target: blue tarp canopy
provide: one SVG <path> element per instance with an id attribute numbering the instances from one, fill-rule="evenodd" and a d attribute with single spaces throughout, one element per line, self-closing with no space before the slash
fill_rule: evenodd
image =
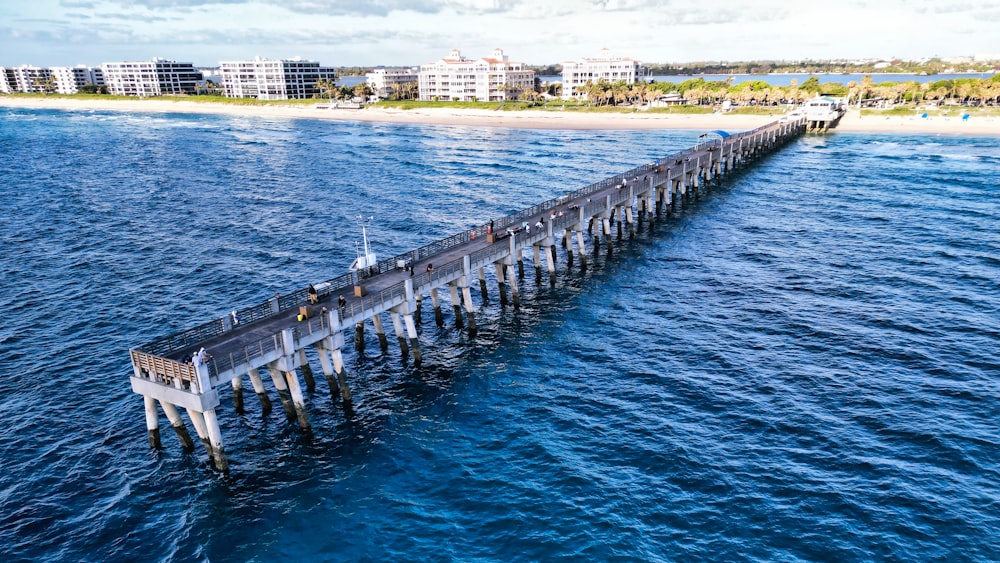
<path id="1" fill-rule="evenodd" d="M 731 135 L 730 134 L 724 131 L 720 130 L 716 130 L 711 132 L 714 133 L 718 135 L 724 139 Z"/>

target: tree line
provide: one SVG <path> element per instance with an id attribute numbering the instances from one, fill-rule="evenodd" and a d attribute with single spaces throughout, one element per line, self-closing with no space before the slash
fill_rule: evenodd
<path id="1" fill-rule="evenodd" d="M 811 77 L 800 84 L 793 78 L 788 86 L 773 85 L 761 80 L 751 80 L 735 83 L 732 78 L 724 81 L 707 81 L 702 78 L 689 79 L 678 83 L 668 82 L 637 82 L 631 85 L 624 81 L 609 82 L 603 80 L 588 83 L 577 88 L 583 98 L 591 105 L 639 105 L 648 103 L 668 94 L 676 94 L 687 104 L 700 105 L 721 103 L 727 100 L 738 105 L 776 105 L 803 102 L 817 95 L 824 95 L 845 98 L 849 103 L 880 102 L 891 105 L 906 103 L 931 103 L 981 106 L 1000 104 L 1000 74 L 987 79 L 973 78 L 956 78 L 923 83 L 915 81 L 873 83 L 870 75 L 866 75 L 859 81 L 850 81 L 846 83 L 820 83 L 817 77 Z"/>

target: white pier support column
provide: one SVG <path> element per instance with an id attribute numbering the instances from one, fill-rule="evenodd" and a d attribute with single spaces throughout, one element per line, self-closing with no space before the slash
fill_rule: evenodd
<path id="1" fill-rule="evenodd" d="M 586 249 L 584 239 L 583 233 L 582 229 L 575 230 L 577 243 L 578 251 L 581 257 L 586 258 L 585 249 Z"/>
<path id="2" fill-rule="evenodd" d="M 189 452 L 194 449 L 194 443 L 189 433 L 177 408 L 171 403 L 163 401 L 159 401 L 161 407 L 171 424 L 181 444 L 183 450 Z"/>
<path id="3" fill-rule="evenodd" d="M 488 293 L 487 282 L 484 269 L 483 267 L 479 267 L 477 271 L 480 288 L 481 293 L 481 297 L 484 301 L 488 299 Z"/>
<path id="4" fill-rule="evenodd" d="M 228 473 L 228 461 L 226 457 L 220 427 L 215 409 L 208 409 L 203 414 L 211 448 L 210 455 L 212 458 L 215 469 L 224 473 Z"/>
<path id="5" fill-rule="evenodd" d="M 244 407 L 243 386 L 242 375 L 237 375 L 231 380 L 232 392 L 232 397 L 234 409 L 238 414 L 243 414 L 245 411 Z"/>
<path id="6" fill-rule="evenodd" d="M 295 371 L 295 356 L 297 352 L 295 348 L 293 327 L 281 331 L 281 342 L 284 355 L 272 364 L 276 370 L 282 373 L 286 381 L 288 388 L 299 424 L 302 429 L 307 430 L 311 427 L 305 405 L 304 396 Z"/>
<path id="7" fill-rule="evenodd" d="M 406 333 L 404 331 L 404 327 L 398 307 L 390 310 L 390 317 L 393 325 L 394 331 L 397 336 L 398 343 L 403 357 L 408 357 L 409 353 L 409 347 Z"/>
<path id="8" fill-rule="evenodd" d="M 331 401 L 336 402 L 338 396 L 340 391 L 331 359 L 330 352 L 335 346 L 334 341 L 335 337 L 326 337 L 325 339 L 315 344 L 315 347 L 325 379 L 328 385 Z M 341 339 L 342 346 L 342 335 L 340 335 Z"/>
<path id="9" fill-rule="evenodd" d="M 498 285 L 498 289 L 500 296 L 500 303 L 501 307 L 505 307 L 507 303 L 506 279 L 505 272 L 506 267 L 502 259 L 498 261 L 494 262 L 495 272 Z"/>
<path id="10" fill-rule="evenodd" d="M 463 303 L 465 308 L 466 320 L 469 330 L 470 337 L 476 337 L 477 329 L 474 313 L 474 309 L 471 297 L 470 283 L 473 274 L 471 266 L 471 257 L 467 255 L 463 257 L 463 270 L 464 274 L 459 280 L 459 285 L 461 289 Z M 480 267 L 480 274 L 482 270 Z"/>
<path id="11" fill-rule="evenodd" d="M 519 289 L 517 283 L 517 279 L 513 267 L 509 267 L 507 270 L 513 301 L 514 308 L 520 308 Z M 516 240 L 516 236 L 511 236 L 509 244 L 510 250 L 509 258 L 519 257 L 520 260 L 520 249 L 517 245 Z"/>
<path id="12" fill-rule="evenodd" d="M 212 446 L 208 436 L 208 431 L 202 413 L 187 407 L 186 410 L 194 428 L 210 457 L 213 458 Z"/>
<path id="13" fill-rule="evenodd" d="M 258 369 L 252 369 L 247 372 L 253 387 L 262 407 L 262 413 L 264 417 L 270 414 L 272 410 L 272 404 L 264 386 L 260 375 Z"/>
<path id="14" fill-rule="evenodd" d="M 404 289 L 406 297 L 406 301 L 402 304 L 401 311 L 406 329 L 410 340 L 411 348 L 415 367 L 419 367 L 422 362 L 422 358 L 417 329 L 411 311 L 414 301 L 414 289 L 412 279 L 408 279 L 404 281 Z"/>
<path id="15" fill-rule="evenodd" d="M 450 297 L 453 307 L 453 313 L 455 318 L 454 323 L 456 328 L 461 329 L 464 327 L 463 317 L 461 303 L 458 290 L 458 281 L 453 281 L 448 283 Z"/>
<path id="16" fill-rule="evenodd" d="M 436 325 L 440 327 L 443 326 L 443 315 L 441 310 L 439 297 L 437 288 L 430 288 L 430 294 L 431 298 L 435 316 L 435 321 Z"/>
<path id="17" fill-rule="evenodd" d="M 388 349 L 388 342 L 385 333 L 382 320 L 380 314 L 377 313 L 372 316 L 372 322 L 378 337 L 380 348 L 384 354 Z"/>
<path id="18" fill-rule="evenodd" d="M 299 368 L 301 369 L 306 386 L 306 391 L 310 393 L 314 392 L 315 388 L 315 382 L 310 364 L 309 365 L 305 351 L 305 348 L 302 348 L 297 351 L 298 356 Z"/>
<path id="19" fill-rule="evenodd" d="M 351 402 L 351 396 L 344 371 L 344 366 L 341 349 L 344 344 L 343 330 L 338 313 L 334 311 L 328 311 L 328 318 L 331 328 L 331 335 L 323 339 L 315 345 L 318 353 L 325 378 L 328 384 L 331 400 L 335 402 L 339 393 L 345 402 L 345 408 L 349 407 Z"/>
<path id="20" fill-rule="evenodd" d="M 296 414 L 300 427 L 305 430 L 310 429 L 311 424 L 305 406 L 304 396 L 296 374 L 294 370 L 284 371 L 284 375 L 286 379 L 296 412 Z"/>
<path id="21" fill-rule="evenodd" d="M 156 399 L 150 396 L 143 395 L 145 416 L 147 431 L 150 447 L 157 450 L 162 449 L 162 445 L 159 428 L 157 404 Z"/>
<path id="22" fill-rule="evenodd" d="M 290 421 L 296 420 L 297 414 L 284 376 L 275 364 L 273 363 L 268 365 L 268 373 L 277 391 L 285 412 L 287 419 Z"/>

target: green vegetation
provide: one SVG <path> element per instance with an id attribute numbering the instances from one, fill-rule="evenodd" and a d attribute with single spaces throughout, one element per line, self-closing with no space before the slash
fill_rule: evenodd
<path id="1" fill-rule="evenodd" d="M 731 103 L 735 112 L 746 114 L 769 114 L 781 112 L 791 105 L 801 103 L 817 95 L 843 97 L 849 104 L 883 111 L 901 107 L 904 114 L 917 108 L 951 108 L 960 109 L 1000 107 L 1000 75 L 989 78 L 950 78 L 924 83 L 914 81 L 874 83 L 870 75 L 866 75 L 859 81 L 821 84 L 815 75 L 799 84 L 793 79 L 788 86 L 771 85 L 756 79 L 735 83 L 732 77 L 723 81 L 708 81 L 700 77 L 674 82 L 633 83 L 600 81 L 588 83 L 578 88 L 579 99 L 561 101 L 559 85 L 546 85 L 545 90 L 505 91 L 510 100 L 503 102 L 477 101 L 473 102 L 417 101 L 416 82 L 405 85 L 392 95 L 392 99 L 379 102 L 379 106 L 405 109 L 436 107 L 472 108 L 499 111 L 541 110 L 550 111 L 604 112 L 710 113 L 725 102 Z M 304 100 L 260 100 L 249 98 L 228 98 L 221 96 L 217 85 L 208 83 L 196 95 L 159 97 L 165 99 L 245 105 L 308 105 L 345 100 L 368 100 L 372 92 L 364 82 L 348 88 L 338 86 L 332 81 L 320 80 L 316 97 Z M 91 87 L 71 97 L 101 99 L 138 99 L 98 93 L 99 89 Z M 68 96 L 51 93 L 11 95 L 35 97 Z"/>

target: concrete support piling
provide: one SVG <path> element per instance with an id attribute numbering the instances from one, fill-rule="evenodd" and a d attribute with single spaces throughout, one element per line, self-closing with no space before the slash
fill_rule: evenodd
<path id="1" fill-rule="evenodd" d="M 458 283 L 453 281 L 449 283 L 449 292 L 453 307 L 455 329 L 456 328 L 461 329 L 465 327 L 464 326 L 461 303 L 458 292 Z"/>
<path id="2" fill-rule="evenodd" d="M 484 302 L 488 299 L 487 282 L 484 269 L 483 267 L 478 267 L 478 278 L 480 287 L 481 297 Z"/>
<path id="3" fill-rule="evenodd" d="M 244 413 L 244 402 L 243 391 L 242 376 L 235 376 L 231 382 L 232 390 L 232 399 L 235 412 L 242 414 Z"/>
<path id="4" fill-rule="evenodd" d="M 474 314 L 474 309 L 471 297 L 471 291 L 468 285 L 462 285 L 462 296 L 465 308 L 466 318 L 470 337 L 474 338 L 477 334 L 477 328 Z"/>
<path id="5" fill-rule="evenodd" d="M 163 401 L 159 401 L 160 406 L 166 415 L 177 436 L 183 451 L 188 452 L 194 450 L 194 443 L 189 433 L 177 408 L 171 403 Z"/>
<path id="6" fill-rule="evenodd" d="M 156 449 L 162 449 L 161 437 L 160 436 L 157 405 L 156 399 L 148 395 L 143 397 L 144 401 L 144 408 L 148 439 L 151 448 Z"/>
<path id="7" fill-rule="evenodd" d="M 253 387 L 262 407 L 262 412 L 263 416 L 268 416 L 272 410 L 272 404 L 264 386 L 258 370 L 252 369 L 247 372 Z"/>
<path id="8" fill-rule="evenodd" d="M 310 393 L 315 392 L 315 381 L 311 367 L 308 362 L 304 347 L 298 350 L 298 355 L 299 365 L 302 372 L 303 378 L 306 384 L 306 391 Z"/>
<path id="9" fill-rule="evenodd" d="M 400 348 L 402 357 L 406 359 L 409 355 L 409 348 L 407 336 L 404 330 L 403 322 L 398 311 L 394 309 L 389 312 L 393 325 L 394 331 L 397 336 L 398 343 Z"/>
<path id="10" fill-rule="evenodd" d="M 213 465 L 216 470 L 224 473 L 228 473 L 228 461 L 226 457 L 220 428 L 216 413 L 214 409 L 208 409 L 203 414 L 205 424 L 211 449 L 209 453 L 213 461 Z"/>
<path id="11" fill-rule="evenodd" d="M 339 393 L 339 385 L 336 379 L 334 370 L 330 355 L 330 350 L 321 344 L 317 344 L 316 349 L 318 357 L 319 356 L 321 368 L 328 386 L 331 400 L 335 402 Z"/>
<path id="12" fill-rule="evenodd" d="M 513 305 L 516 309 L 520 309 L 520 305 L 519 290 L 517 284 L 517 280 L 513 268 L 509 268 L 507 269 L 509 276 L 509 283 L 512 295 Z"/>
<path id="13" fill-rule="evenodd" d="M 430 294 L 431 298 L 435 316 L 435 322 L 438 327 L 440 327 L 444 325 L 443 315 L 441 310 L 439 297 L 437 288 L 430 288 Z"/>
<path id="14" fill-rule="evenodd" d="M 268 373 L 276 389 L 283 406 L 286 416 L 289 421 L 294 421 L 297 417 L 295 406 L 288 388 L 287 383 L 282 373 L 272 364 L 268 366 Z"/>
<path id="15" fill-rule="evenodd" d="M 372 322 L 378 338 L 381 351 L 384 353 L 388 350 L 388 342 L 384 330 L 382 320 L 380 315 L 377 314 L 372 316 Z"/>
<path id="16" fill-rule="evenodd" d="M 343 358 L 341 349 L 338 347 L 330 350 L 330 353 L 334 368 L 337 374 L 340 391 L 346 407 L 351 404 L 352 400 L 351 392 L 346 379 Z"/>
<path id="17" fill-rule="evenodd" d="M 507 307 L 508 302 L 505 279 L 506 280 L 505 270 L 506 270 L 505 264 L 501 261 L 494 262 L 494 264 L 500 299 L 500 303 L 501 307 Z"/>
<path id="18" fill-rule="evenodd" d="M 363 353 L 365 348 L 364 335 L 364 322 L 357 322 L 355 326 L 354 344 L 356 351 Z"/>
<path id="19" fill-rule="evenodd" d="M 296 417 L 300 426 L 304 430 L 309 430 L 311 425 L 309 419 L 305 406 L 304 396 L 295 371 L 291 370 L 283 372 L 295 411 Z"/>
<path id="20" fill-rule="evenodd" d="M 410 338 L 410 342 L 415 366 L 419 367 L 422 362 L 422 356 L 415 324 L 414 323 L 412 315 L 406 312 L 403 316 L 407 332 Z"/>
<path id="21" fill-rule="evenodd" d="M 211 457 L 212 451 L 211 442 L 209 441 L 207 428 L 202 413 L 190 408 L 186 408 L 187 413 L 198 436 L 203 445 Z"/>

